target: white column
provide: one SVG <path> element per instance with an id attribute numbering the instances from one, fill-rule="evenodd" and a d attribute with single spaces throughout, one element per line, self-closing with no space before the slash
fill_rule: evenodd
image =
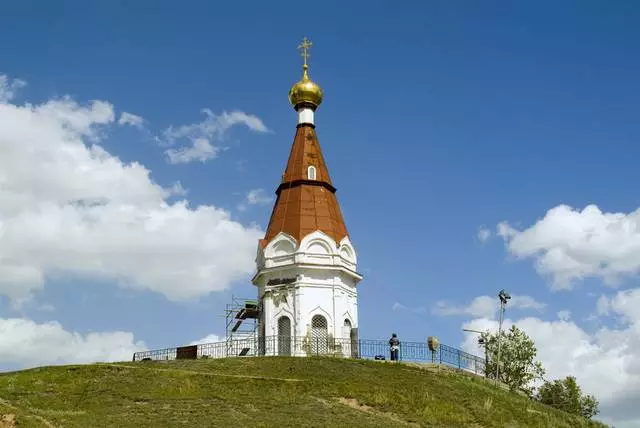
<path id="1" fill-rule="evenodd" d="M 311 108 L 305 107 L 303 107 L 298 110 L 298 124 L 314 124 L 314 112 Z"/>

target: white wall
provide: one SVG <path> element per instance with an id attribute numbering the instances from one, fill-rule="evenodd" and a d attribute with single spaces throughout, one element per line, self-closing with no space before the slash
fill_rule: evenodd
<path id="1" fill-rule="evenodd" d="M 317 231 L 305 237 L 299 245 L 292 237 L 283 233 L 279 234 L 263 249 L 259 247 L 256 261 L 258 270 L 253 282 L 258 286 L 259 297 L 262 301 L 265 318 L 265 336 L 278 336 L 278 319 L 285 314 L 291 319 L 292 336 L 302 339 L 310 335 L 311 319 L 317 314 L 324 316 L 327 321 L 329 334 L 335 338 L 347 338 L 343 328 L 345 319 L 349 319 L 352 328 L 358 327 L 357 291 L 356 287 L 362 276 L 356 272 L 357 258 L 355 250 L 347 237 L 338 244 L 324 233 Z M 267 285 L 271 279 L 296 279 L 293 283 L 282 285 Z M 285 296 L 286 301 L 280 297 Z"/>

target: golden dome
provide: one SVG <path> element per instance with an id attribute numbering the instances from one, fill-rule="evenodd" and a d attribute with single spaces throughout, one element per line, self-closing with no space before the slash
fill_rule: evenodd
<path id="1" fill-rule="evenodd" d="M 301 80 L 292 86 L 291 90 L 289 92 L 289 101 L 297 110 L 297 107 L 304 104 L 309 105 L 315 110 L 321 103 L 323 99 L 323 92 L 319 85 L 318 85 L 309 78 L 308 73 L 308 65 L 305 64 L 303 76 Z"/>

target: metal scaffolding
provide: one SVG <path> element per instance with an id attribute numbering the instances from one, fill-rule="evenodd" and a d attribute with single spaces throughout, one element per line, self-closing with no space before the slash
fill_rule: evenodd
<path id="1" fill-rule="evenodd" d="M 225 309 L 226 329 L 227 356 L 244 356 L 253 351 L 257 340 L 257 333 L 258 319 L 260 315 L 260 309 L 258 299 L 249 299 L 236 297 L 232 295 L 231 303 L 227 304 Z"/>

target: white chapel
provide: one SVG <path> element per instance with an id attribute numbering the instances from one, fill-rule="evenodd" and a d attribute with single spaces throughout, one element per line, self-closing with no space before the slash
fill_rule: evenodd
<path id="1" fill-rule="evenodd" d="M 304 60 L 302 79 L 291 87 L 289 99 L 298 116 L 296 132 L 284 173 L 276 192 L 277 197 L 264 238 L 259 242 L 256 259 L 257 271 L 252 281 L 257 288 L 260 311 L 258 322 L 258 340 L 262 355 L 287 355 L 302 356 L 318 354 L 357 356 L 358 317 L 357 286 L 363 277 L 357 271 L 357 256 L 348 234 L 336 196 L 336 189 L 332 182 L 316 135 L 315 114 L 323 99 L 322 89 L 309 78 L 307 52 L 311 44 L 306 38 L 300 46 Z"/>

